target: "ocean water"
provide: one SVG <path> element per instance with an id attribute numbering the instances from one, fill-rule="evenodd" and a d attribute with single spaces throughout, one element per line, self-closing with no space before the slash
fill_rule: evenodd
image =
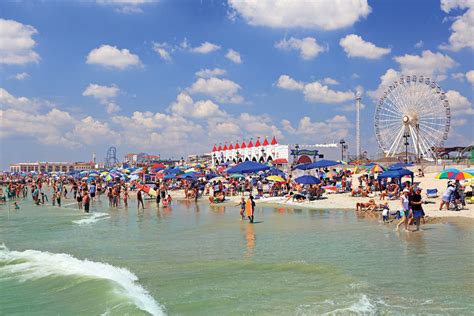
<path id="1" fill-rule="evenodd" d="M 149 201 L 145 210 L 137 211 L 134 204 L 128 208 L 109 209 L 104 199 L 93 203 L 91 215 L 85 215 L 76 210 L 72 200 L 62 201 L 67 207 L 35 206 L 28 200 L 20 201 L 20 210 L 14 210 L 8 205 L 0 205 L 0 315 L 241 315 L 336 315 L 359 314 L 365 315 L 394 314 L 474 314 L 474 227 L 468 225 L 436 224 L 426 226 L 422 233 L 397 233 L 392 228 L 377 221 L 357 218 L 352 212 L 257 206 L 255 225 L 240 220 L 237 207 L 210 206 L 204 201 L 197 203 L 175 201 L 171 209 L 158 208 Z"/>

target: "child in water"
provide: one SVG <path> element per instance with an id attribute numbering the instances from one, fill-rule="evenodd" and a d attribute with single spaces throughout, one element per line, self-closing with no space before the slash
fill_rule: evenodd
<path id="1" fill-rule="evenodd" d="M 20 209 L 19 204 L 18 206 L 17 202 L 14 202 L 13 205 L 14 205 L 14 209 L 16 210 Z"/>

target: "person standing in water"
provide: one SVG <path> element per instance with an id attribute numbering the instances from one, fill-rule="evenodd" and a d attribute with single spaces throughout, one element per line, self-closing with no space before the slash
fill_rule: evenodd
<path id="1" fill-rule="evenodd" d="M 126 187 L 125 186 L 124 193 L 124 198 L 123 196 L 124 205 L 127 209 L 128 207 L 128 191 Z"/>
<path id="2" fill-rule="evenodd" d="M 420 223 L 421 219 L 423 216 L 423 211 L 422 206 L 423 202 L 422 200 L 421 193 L 422 189 L 419 187 L 417 187 L 415 192 L 411 197 L 410 202 L 412 210 L 413 218 L 415 222 L 417 228 L 413 231 L 420 231 Z"/>
<path id="3" fill-rule="evenodd" d="M 90 203 L 91 198 L 90 197 L 86 188 L 85 190 L 84 188 L 83 195 L 82 199 L 84 207 L 84 211 L 87 213 L 89 213 Z"/>
<path id="4" fill-rule="evenodd" d="M 396 230 L 398 231 L 399 227 L 404 223 L 405 231 L 408 231 L 408 223 L 410 212 L 410 192 L 406 187 L 403 191 L 403 195 L 401 197 L 401 210 L 400 214 L 401 218 L 397 226 Z"/>
<path id="5" fill-rule="evenodd" d="M 142 190 L 138 190 L 137 195 L 137 209 L 139 209 L 141 203 L 142 206 L 142 209 L 144 209 L 144 204 L 143 199 Z"/>
<path id="6" fill-rule="evenodd" d="M 246 202 L 244 197 L 241 197 L 241 202 L 237 205 L 235 206 L 240 206 L 240 215 L 242 220 L 246 219 L 244 214 L 246 210 Z"/>
<path id="7" fill-rule="evenodd" d="M 254 199 L 252 195 L 251 194 L 246 202 L 245 211 L 246 209 L 246 215 L 249 219 L 250 223 L 253 223 L 254 221 L 254 212 L 255 204 Z"/>

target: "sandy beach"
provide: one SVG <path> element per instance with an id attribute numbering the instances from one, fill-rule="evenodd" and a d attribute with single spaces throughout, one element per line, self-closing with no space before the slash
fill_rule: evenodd
<path id="1" fill-rule="evenodd" d="M 414 181 L 420 184 L 424 191 L 422 193 L 424 200 L 431 203 L 423 205 L 426 216 L 434 218 L 468 218 L 470 222 L 474 223 L 474 219 L 473 204 L 467 204 L 465 208 L 459 211 L 439 211 L 439 206 L 441 201 L 441 197 L 445 190 L 448 180 L 435 178 L 437 172 L 425 173 L 425 177 L 415 177 Z M 286 201 L 285 197 L 268 197 L 255 200 L 257 204 L 273 205 L 278 206 L 297 206 L 302 208 L 332 210 L 344 210 L 355 211 L 355 205 L 359 202 L 367 202 L 372 198 L 366 197 L 351 197 L 350 193 L 334 194 L 336 193 L 325 193 L 322 200 L 299 202 Z M 394 212 L 400 208 L 400 200 L 389 200 L 381 201 L 379 198 L 379 193 L 377 193 L 375 199 L 377 204 L 388 202 L 391 212 Z M 227 197 L 227 202 L 216 204 L 220 206 L 233 205 L 239 202 L 240 196 Z M 426 189 L 434 189 L 438 189 L 438 198 L 426 198 Z M 184 192 L 181 190 L 170 193 L 174 199 L 184 199 Z M 357 178 L 361 174 L 355 174 L 352 180 L 353 185 L 357 183 Z"/>

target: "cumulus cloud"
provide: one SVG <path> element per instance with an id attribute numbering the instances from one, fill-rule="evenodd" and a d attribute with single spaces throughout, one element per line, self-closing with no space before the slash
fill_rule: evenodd
<path id="1" fill-rule="evenodd" d="M 107 113 L 111 113 L 119 111 L 120 107 L 112 99 L 116 98 L 120 91 L 119 87 L 115 85 L 108 86 L 104 86 L 96 84 L 89 84 L 83 92 L 82 95 L 85 96 L 89 96 L 99 100 L 100 103 L 105 106 Z"/>
<path id="2" fill-rule="evenodd" d="M 86 59 L 86 64 L 94 64 L 109 68 L 115 68 L 121 70 L 123 70 L 127 68 L 140 66 L 142 65 L 139 57 L 131 52 L 127 49 L 120 49 L 115 46 L 105 45 L 101 45 L 101 46 L 90 51 Z"/>
<path id="3" fill-rule="evenodd" d="M 451 114 L 455 116 L 468 115 L 473 115 L 474 113 L 474 108 L 473 108 L 471 103 L 465 96 L 461 95 L 458 91 L 453 90 L 449 90 L 445 93 L 448 99 L 451 110 Z"/>
<path id="4" fill-rule="evenodd" d="M 153 45 L 153 49 L 163 60 L 167 61 L 171 61 L 171 56 L 167 49 L 168 48 L 168 44 L 166 43 L 155 43 L 154 41 Z"/>
<path id="5" fill-rule="evenodd" d="M 218 105 L 210 100 L 204 100 L 195 102 L 187 93 L 181 92 L 177 97 L 176 101 L 171 104 L 169 108 L 170 112 L 176 115 L 200 119 L 204 118 L 220 116 L 224 116 L 225 112 L 221 111 Z"/>
<path id="6" fill-rule="evenodd" d="M 302 81 L 297 81 L 287 75 L 281 75 L 277 81 L 276 86 L 282 89 L 289 90 L 303 90 L 305 85 Z"/>
<path id="7" fill-rule="evenodd" d="M 20 65 L 30 63 L 37 63 L 40 61 L 40 57 L 33 49 L 37 42 L 31 37 L 39 32 L 32 26 L 23 24 L 14 20 L 0 19 L 0 64 L 13 64 Z"/>
<path id="8" fill-rule="evenodd" d="M 451 76 L 451 78 L 458 81 L 463 82 L 465 81 L 465 74 L 463 73 L 452 73 Z"/>
<path id="9" fill-rule="evenodd" d="M 397 56 L 393 59 L 400 64 L 401 72 L 406 75 L 423 75 L 427 77 L 430 77 L 438 81 L 444 80 L 446 77 L 446 72 L 458 64 L 449 56 L 439 53 L 434 53 L 429 50 L 424 50 L 421 55 L 412 55 L 406 54 L 402 56 Z"/>
<path id="10" fill-rule="evenodd" d="M 313 122 L 310 117 L 306 116 L 300 119 L 297 126 L 293 127 L 290 121 L 285 119 L 281 123 L 284 130 L 289 133 L 301 136 L 306 139 L 311 139 L 312 142 L 332 142 L 341 138 L 346 138 L 349 136 L 349 132 L 353 125 L 347 118 L 346 116 L 340 115 L 336 115 L 333 117 L 323 121 Z"/>
<path id="11" fill-rule="evenodd" d="M 195 75 L 202 78 L 206 78 L 222 76 L 226 74 L 226 70 L 219 68 L 216 68 L 212 69 L 202 69 L 195 73 Z"/>
<path id="12" fill-rule="evenodd" d="M 322 80 L 322 81 L 324 84 L 331 85 L 338 85 L 339 83 L 338 81 L 332 78 L 328 77 L 327 77 Z"/>
<path id="13" fill-rule="evenodd" d="M 309 83 L 305 83 L 297 81 L 293 79 L 287 75 L 281 75 L 276 83 L 277 87 L 288 90 L 302 90 L 306 101 L 314 103 L 324 103 L 328 104 L 333 103 L 339 103 L 354 99 L 354 93 L 351 91 L 338 91 L 332 90 L 326 85 L 324 85 L 317 81 Z"/>
<path id="14" fill-rule="evenodd" d="M 454 22 L 451 26 L 451 34 L 449 38 L 449 43 L 440 45 L 440 48 L 454 51 L 458 51 L 464 48 L 474 49 L 474 36 L 472 35 L 474 27 L 474 1 L 470 0 L 441 0 L 441 9 L 446 13 L 450 13 L 452 10 L 457 9 L 466 10 L 463 14 L 454 18 Z"/>
<path id="15" fill-rule="evenodd" d="M 8 92 L 5 88 L 0 88 L 0 105 L 3 107 L 21 108 L 26 109 L 33 107 L 33 102 L 29 99 L 25 97 L 16 97 Z"/>
<path id="16" fill-rule="evenodd" d="M 472 85 L 474 85 L 474 70 L 471 70 L 466 73 L 466 78 L 468 82 Z"/>
<path id="17" fill-rule="evenodd" d="M 245 99 L 237 93 L 241 90 L 241 86 L 231 80 L 212 77 L 207 79 L 203 78 L 198 78 L 188 89 L 189 93 L 194 94 L 201 94 L 206 95 L 213 98 L 219 102 L 224 103 L 242 103 Z"/>
<path id="18" fill-rule="evenodd" d="M 221 48 L 220 46 L 206 41 L 207 42 L 202 43 L 200 46 L 196 47 L 190 49 L 191 52 L 202 54 L 207 54 L 215 51 L 220 49 Z"/>
<path id="19" fill-rule="evenodd" d="M 241 64 L 242 62 L 242 60 L 240 54 L 236 51 L 232 49 L 230 49 L 226 52 L 228 53 L 225 55 L 226 58 L 237 64 Z"/>
<path id="20" fill-rule="evenodd" d="M 319 54 L 328 50 L 327 47 L 322 46 L 318 44 L 315 38 L 311 37 L 307 37 L 302 39 L 299 39 L 292 37 L 289 39 L 283 39 L 275 44 L 275 47 L 279 49 L 288 51 L 293 50 L 299 51 L 300 57 L 305 60 L 309 60 L 314 58 L 318 56 Z"/>
<path id="21" fill-rule="evenodd" d="M 17 73 L 14 75 L 10 76 L 10 79 L 13 79 L 21 81 L 26 79 L 29 78 L 29 74 L 25 72 L 20 72 L 22 73 Z"/>
<path id="22" fill-rule="evenodd" d="M 422 48 L 424 45 L 424 41 L 422 40 L 418 41 L 414 46 L 416 48 Z"/>
<path id="23" fill-rule="evenodd" d="M 367 41 L 363 40 L 361 36 L 354 34 L 349 34 L 340 40 L 339 44 L 343 48 L 346 53 L 348 57 L 357 57 L 371 59 L 378 59 L 382 57 L 391 52 L 391 48 L 386 48 L 378 47 L 372 43 Z"/>
<path id="24" fill-rule="evenodd" d="M 380 83 L 376 90 L 368 91 L 367 94 L 375 101 L 382 97 L 383 94 L 386 89 L 395 81 L 399 78 L 400 74 L 395 70 L 391 68 L 390 67 L 380 78 Z"/>
<path id="25" fill-rule="evenodd" d="M 298 27 L 312 29 L 334 30 L 351 26 L 360 19 L 367 17 L 371 10 L 366 0 L 353 0 L 337 1 L 331 0 L 309 1 L 266 0 L 252 1 L 228 0 L 229 5 L 233 10 L 244 18 L 250 25 L 261 26 L 265 26 L 275 28 L 287 28 Z"/>

